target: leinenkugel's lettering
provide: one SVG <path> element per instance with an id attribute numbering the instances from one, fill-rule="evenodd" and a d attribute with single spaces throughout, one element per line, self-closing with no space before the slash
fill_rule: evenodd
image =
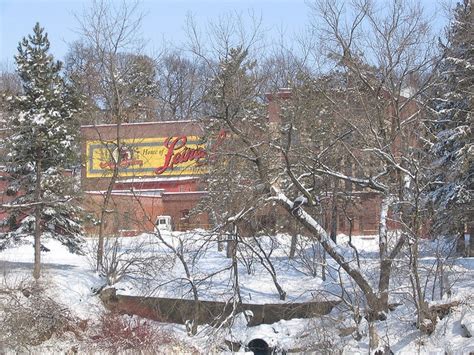
<path id="1" fill-rule="evenodd" d="M 86 173 L 86 178 L 97 178 L 111 176 L 115 168 L 118 168 L 118 175 L 122 177 L 127 176 L 156 176 L 197 175 L 207 173 L 206 163 L 212 159 L 216 149 L 222 142 L 226 136 L 225 132 L 221 131 L 211 146 L 207 148 L 200 137 L 194 136 L 176 136 L 157 138 L 125 139 L 120 140 L 120 148 L 117 147 L 117 143 L 113 141 L 106 142 L 102 141 L 88 141 L 86 145 L 87 152 Z"/>
<path id="2" fill-rule="evenodd" d="M 169 169 L 173 169 L 175 165 L 194 161 L 197 164 L 202 163 L 207 156 L 207 152 L 201 147 L 192 148 L 186 147 L 187 140 L 187 136 L 177 137 L 178 138 L 169 137 L 165 140 L 164 145 L 167 149 L 164 164 L 155 170 L 155 174 L 159 175 L 164 173 Z"/>

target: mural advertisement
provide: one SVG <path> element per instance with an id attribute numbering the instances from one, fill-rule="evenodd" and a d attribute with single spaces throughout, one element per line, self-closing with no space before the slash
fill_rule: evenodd
<path id="1" fill-rule="evenodd" d="M 191 175 L 199 175 L 207 173 L 207 153 L 205 144 L 199 136 L 178 136 L 174 137 L 127 139 L 121 139 L 119 148 L 116 141 L 87 141 L 86 146 L 87 151 L 86 172 L 86 178 L 98 178 L 111 176 L 117 163 L 119 177 L 134 176 L 168 176 Z"/>

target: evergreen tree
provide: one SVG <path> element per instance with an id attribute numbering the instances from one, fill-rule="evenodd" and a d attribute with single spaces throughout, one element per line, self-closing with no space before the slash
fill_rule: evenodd
<path id="1" fill-rule="evenodd" d="M 37 280 L 40 276 L 40 262 L 41 240 L 46 237 L 56 238 L 69 247 L 71 252 L 79 252 L 82 240 L 77 208 L 72 204 L 73 186 L 71 179 L 66 176 L 64 169 L 71 165 L 75 148 L 75 134 L 78 130 L 73 116 L 77 111 L 78 103 L 69 92 L 60 75 L 61 63 L 54 61 L 52 56 L 48 53 L 50 44 L 44 29 L 37 23 L 34 28 L 34 33 L 21 41 L 18 47 L 18 53 L 15 58 L 22 85 L 22 94 L 10 98 L 10 113 L 7 124 L 10 130 L 6 142 L 8 152 L 7 159 L 7 170 L 10 181 L 7 193 L 14 198 L 9 207 L 8 232 L 0 236 L 0 249 L 34 234 L 35 258 L 35 267 L 33 275 Z"/>
<path id="2" fill-rule="evenodd" d="M 440 66 L 438 91 L 435 100 L 435 140 L 432 150 L 434 161 L 433 167 L 435 186 L 430 195 L 435 207 L 435 225 L 439 233 L 451 234 L 462 231 L 464 225 L 472 215 L 473 165 L 473 148 L 471 130 L 474 89 L 474 26 L 471 0 L 465 0 L 455 8 L 454 20 L 448 33 L 448 43 L 444 48 L 444 57 Z"/>

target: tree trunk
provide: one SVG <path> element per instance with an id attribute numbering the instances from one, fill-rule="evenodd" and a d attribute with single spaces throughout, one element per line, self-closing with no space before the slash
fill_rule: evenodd
<path id="1" fill-rule="evenodd" d="M 392 264 L 391 260 L 383 259 L 385 260 L 381 260 L 380 264 L 379 287 L 379 291 L 381 306 L 384 310 L 388 310 L 389 287 Z"/>
<path id="2" fill-rule="evenodd" d="M 233 228 L 233 236 L 235 239 L 235 243 L 232 249 L 232 270 L 234 274 L 233 276 L 234 286 L 234 292 L 237 296 L 238 300 L 239 305 L 240 304 L 242 303 L 240 291 L 239 277 L 238 268 L 238 261 L 237 257 L 238 239 L 239 239 L 238 234 L 237 227 L 234 223 Z"/>
<path id="3" fill-rule="evenodd" d="M 34 246 L 34 267 L 33 276 L 35 280 L 39 280 L 41 273 L 41 238 L 42 230 L 41 226 L 42 212 L 42 205 L 40 204 L 42 195 L 41 190 L 41 179 L 42 175 L 41 171 L 42 167 L 41 156 L 41 148 L 38 148 L 38 156 L 40 157 L 36 162 L 36 176 L 35 197 L 35 201 L 37 205 L 35 209 L 35 223 Z"/>
<path id="4" fill-rule="evenodd" d="M 467 256 L 470 257 L 474 257 L 474 237 L 473 232 L 474 234 L 474 229 L 471 221 L 468 231 L 468 235 L 467 233 L 469 243 L 468 254 Z"/>
<path id="5" fill-rule="evenodd" d="M 467 255 L 466 254 L 466 245 L 464 236 L 464 232 L 463 228 L 459 228 L 458 236 L 456 246 L 456 251 L 463 256 Z"/>
<path id="6" fill-rule="evenodd" d="M 218 251 L 221 252 L 223 251 L 224 247 L 223 237 L 220 234 L 218 237 L 217 243 Z"/>
<path id="7" fill-rule="evenodd" d="M 373 321 L 369 321 L 369 353 L 370 353 L 379 347 L 379 337 L 377 333 L 375 325 Z"/>
<path id="8" fill-rule="evenodd" d="M 280 285 L 277 279 L 275 274 L 271 273 L 271 276 L 274 284 L 277 289 L 279 295 L 279 299 L 283 301 L 286 300 L 287 293 L 286 295 L 286 293 Z"/>
<path id="9" fill-rule="evenodd" d="M 234 289 L 234 293 L 237 297 L 237 301 L 240 305 L 242 302 L 240 290 L 239 276 L 238 267 L 237 250 L 237 246 L 233 248 L 232 261 L 232 266 L 233 276 L 234 286 L 233 284 Z"/>
<path id="10" fill-rule="evenodd" d="M 116 145 L 118 152 L 117 157 L 117 161 L 114 162 L 114 168 L 106 193 L 102 207 L 101 212 L 101 216 L 99 228 L 98 244 L 97 251 L 96 270 L 99 272 L 103 264 L 104 245 L 106 216 L 110 213 L 109 205 L 111 200 L 112 195 L 112 191 L 118 176 L 119 172 L 119 167 L 121 160 L 120 148 L 121 149 L 120 137 L 121 119 L 118 119 L 116 131 Z M 114 159 L 112 150 L 108 152 L 112 160 Z M 117 117 L 121 117 L 120 109 L 117 114 Z"/>
<path id="11" fill-rule="evenodd" d="M 227 239 L 226 252 L 226 256 L 227 258 L 231 258 L 235 251 L 234 250 L 236 247 L 236 239 L 235 241 L 236 236 L 234 235 L 229 235 Z"/>
<path id="12" fill-rule="evenodd" d="M 323 281 L 326 281 L 326 253 L 323 249 L 322 256 L 322 262 L 321 273 L 321 277 Z"/>
<path id="13" fill-rule="evenodd" d="M 301 208 L 301 213 L 293 215 L 292 210 L 293 204 L 285 195 L 275 188 L 273 188 L 278 196 L 277 201 L 288 211 L 290 215 L 297 219 L 307 230 L 314 234 L 324 249 L 335 261 L 339 265 L 348 273 L 364 294 L 368 307 L 368 317 L 371 319 L 378 319 L 382 317 L 382 312 L 386 310 L 381 308 L 381 304 L 372 287 L 359 268 L 352 266 L 350 262 L 346 260 L 342 254 L 337 251 L 337 246 L 329 237 L 327 233 L 319 224 L 319 223 L 302 209 Z"/>
<path id="14" fill-rule="evenodd" d="M 337 211 L 337 191 L 338 193 L 337 184 L 338 182 L 335 178 L 334 185 L 332 196 L 331 217 L 331 221 L 330 236 L 333 242 L 337 244 L 337 218 L 338 216 Z"/>
<path id="15" fill-rule="evenodd" d="M 291 241 L 289 257 L 290 259 L 294 259 L 296 253 L 297 239 L 297 235 L 292 235 L 291 237 Z"/>
<path id="16" fill-rule="evenodd" d="M 97 251 L 96 270 L 99 272 L 103 264 L 104 244 L 105 234 L 106 218 L 109 213 L 109 206 L 111 198 L 112 191 L 116 178 L 115 171 L 108 186 L 102 207 L 101 211 L 101 215 L 99 228 L 98 243 Z"/>
<path id="17" fill-rule="evenodd" d="M 393 197 L 389 196 L 385 196 L 382 200 L 381 205 L 379 225 L 379 248 L 380 268 L 378 289 L 379 291 L 381 306 L 384 310 L 388 310 L 388 302 L 390 278 L 392 269 L 393 256 L 388 254 L 388 234 L 387 219 L 390 206 L 393 201 Z"/>
<path id="18" fill-rule="evenodd" d="M 188 328 L 189 335 L 196 335 L 200 318 L 201 306 L 199 298 L 198 290 L 194 282 L 190 271 L 187 263 L 183 255 L 179 253 L 177 255 L 182 264 L 186 274 L 186 276 L 190 283 L 191 289 L 193 295 L 194 303 L 193 318 L 190 325 L 189 330 Z"/>

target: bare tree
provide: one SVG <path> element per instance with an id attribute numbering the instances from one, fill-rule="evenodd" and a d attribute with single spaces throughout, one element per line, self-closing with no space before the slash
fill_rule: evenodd
<path id="1" fill-rule="evenodd" d="M 197 119 L 201 117 L 202 113 L 201 109 L 207 83 L 206 66 L 203 65 L 202 61 L 190 59 L 175 51 L 162 56 L 157 62 L 157 85 L 156 94 L 158 101 L 158 119 L 163 120 L 178 120 Z"/>
<path id="2" fill-rule="evenodd" d="M 21 83 L 20 78 L 17 74 L 12 66 L 7 62 L 0 64 L 0 130 L 6 129 L 6 113 L 8 109 L 8 105 L 7 98 L 20 93 L 21 91 Z M 0 143 L 0 149 L 2 149 L 3 144 Z M 3 160 L 2 158 L 2 163 L 4 163 Z"/>
<path id="3" fill-rule="evenodd" d="M 425 184 L 423 166 L 427 162 L 422 152 L 426 133 L 423 127 L 423 108 L 415 101 L 431 84 L 431 72 L 436 63 L 428 25 L 419 6 L 399 1 L 390 2 L 389 11 L 383 11 L 370 2 L 361 1 L 353 3 L 351 12 L 344 12 L 351 8 L 344 3 L 317 1 L 313 7 L 318 17 L 316 32 L 320 35 L 320 46 L 335 67 L 341 70 L 335 87 L 326 87 L 322 94 L 327 100 L 330 117 L 336 119 L 348 133 L 341 132 L 338 141 L 329 151 L 337 147 L 343 151 L 343 167 L 328 160 L 323 156 L 324 148 L 307 167 L 319 174 L 329 176 L 368 193 L 371 191 L 380 197 L 379 220 L 379 255 L 380 271 L 377 289 L 379 312 L 387 309 L 390 278 L 393 261 L 408 239 L 412 253 L 412 273 L 415 284 L 419 284 L 417 279 L 418 241 L 421 235 L 423 211 L 419 204 Z M 402 232 L 397 239 L 391 240 L 388 235 L 388 224 L 389 220 L 396 220 Z M 428 316 L 425 302 L 419 296 L 418 301 L 420 318 L 418 325 Z M 361 281 L 358 276 L 353 278 L 363 290 Z M 374 304 L 367 297 L 369 307 L 374 309 Z M 420 78 L 417 82 L 412 80 L 415 74 Z M 342 89 L 342 95 L 336 92 Z M 338 192 L 334 189 L 333 196 Z"/>
<path id="4" fill-rule="evenodd" d="M 16 72 L 12 65 L 7 62 L 0 64 L 0 91 L 2 94 L 2 100 L 4 95 L 6 96 L 20 93 L 21 89 L 21 83 L 20 78 Z"/>
<path id="5" fill-rule="evenodd" d="M 147 63 L 147 59 L 137 55 L 142 51 L 144 43 L 139 36 L 139 30 L 143 16 L 140 12 L 138 2 L 123 2 L 119 4 L 99 0 L 93 2 L 90 8 L 85 10 L 81 17 L 77 16 L 83 41 L 87 56 L 85 61 L 92 60 L 90 67 L 90 75 L 94 76 L 97 81 L 90 90 L 96 91 L 95 104 L 108 121 L 116 124 L 116 132 L 115 147 L 120 151 L 122 145 L 121 138 L 121 124 L 128 121 L 128 110 L 136 104 L 140 97 L 130 95 L 136 87 L 141 88 L 142 82 L 138 83 L 131 79 L 136 78 L 138 64 L 138 71 L 146 75 L 147 70 L 152 70 Z M 97 251 L 97 269 L 101 268 L 104 249 L 105 221 L 111 214 L 111 200 L 112 190 L 119 174 L 120 154 L 118 154 L 110 179 L 101 210 L 99 234 L 99 241 Z M 110 157 L 114 156 L 110 150 Z"/>
<path id="6" fill-rule="evenodd" d="M 224 216 L 226 222 L 247 221 L 250 214 L 258 210 L 275 211 L 274 202 L 283 208 L 317 240 L 328 254 L 362 291 L 366 304 L 366 316 L 372 325 L 375 320 L 384 318 L 388 305 L 393 261 L 408 240 L 418 240 L 424 212 L 417 205 L 423 185 L 420 154 L 423 144 L 422 110 L 416 100 L 430 84 L 430 73 L 434 65 L 429 28 L 419 7 L 395 0 L 383 12 L 367 0 L 350 4 L 319 0 L 313 7 L 319 17 L 314 33 L 320 36 L 317 55 L 325 55 L 326 63 L 311 75 L 307 71 L 300 85 L 293 86 L 291 94 L 274 95 L 273 100 L 279 100 L 279 111 L 269 121 L 265 112 L 257 109 L 259 102 L 257 64 L 252 58 L 251 47 L 242 44 L 220 51 L 219 63 L 210 97 L 213 103 L 208 126 L 227 130 L 232 138 L 219 152 L 228 166 L 245 167 L 246 181 L 241 173 L 235 177 L 253 188 L 252 198 Z M 355 204 L 365 196 L 369 196 L 380 204 L 374 211 L 378 218 L 379 254 L 377 280 L 359 268 L 357 253 L 348 257 L 339 251 L 333 240 L 341 211 L 340 204 L 347 199 Z M 331 202 L 330 223 L 323 223 L 324 218 L 316 211 L 327 196 Z M 403 230 L 395 239 L 388 236 L 389 222 Z M 417 243 L 411 245 L 413 256 L 412 273 L 416 280 Z M 226 45 L 232 41 L 220 31 L 220 38 Z M 414 73 L 420 74 L 417 86 L 412 86 Z M 345 213 L 353 223 L 353 211 L 347 209 Z M 419 298 L 420 309 L 426 309 L 424 302 Z M 420 324 L 425 312 L 420 311 Z"/>

